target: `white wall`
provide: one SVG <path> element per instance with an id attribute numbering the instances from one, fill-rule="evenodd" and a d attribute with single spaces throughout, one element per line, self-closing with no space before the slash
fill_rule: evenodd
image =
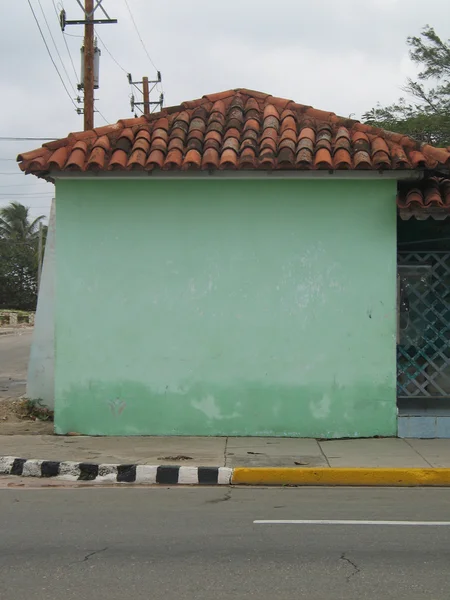
<path id="1" fill-rule="evenodd" d="M 41 283 L 39 292 L 33 336 L 29 362 L 26 394 L 29 399 L 41 399 L 43 404 L 53 409 L 54 405 L 54 315 L 55 293 L 55 201 L 53 200 L 51 209 L 41 279 Z"/>

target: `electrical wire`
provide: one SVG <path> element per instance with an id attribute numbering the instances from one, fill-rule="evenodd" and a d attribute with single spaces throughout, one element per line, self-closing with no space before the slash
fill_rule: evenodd
<path id="1" fill-rule="evenodd" d="M 115 63 L 124 73 L 128 74 L 128 72 L 117 60 L 112 54 L 101 37 L 97 31 L 98 30 L 95 30 L 95 34 L 104 48 L 111 58 Z"/>
<path id="2" fill-rule="evenodd" d="M 74 73 L 77 84 L 79 84 L 79 80 L 78 76 L 70 50 L 65 36 L 63 31 L 61 29 L 61 32 L 66 48 L 69 57 Z M 55 2 L 55 0 L 52 0 L 53 5 L 58 22 L 59 24 L 59 16 Z"/>
<path id="3" fill-rule="evenodd" d="M 129 73 L 117 60 L 113 55 L 97 31 L 98 30 L 95 30 L 95 34 L 105 50 L 111 58 L 116 65 L 126 74 L 128 75 Z M 110 123 L 102 114 L 97 108 L 97 111 L 108 124 Z"/>
<path id="4" fill-rule="evenodd" d="M 156 71 L 159 71 L 151 57 L 149 53 L 141 36 L 138 28 L 127 0 L 124 0 L 127 8 L 134 27 L 135 29 L 142 46 L 150 62 Z M 164 92 L 163 86 L 161 82 L 161 89 L 164 94 Z"/>
<path id="5" fill-rule="evenodd" d="M 51 53 L 38 20 L 30 0 L 28 0 L 28 4 L 30 8 L 37 26 L 39 30 L 40 34 L 48 53 L 54 67 L 68 96 L 76 110 L 78 108 L 70 94 L 70 93 L 60 73 Z"/>
<path id="6" fill-rule="evenodd" d="M 43 16 L 45 22 L 51 38 L 57 54 L 61 63 L 63 69 L 69 83 L 76 97 L 77 93 L 68 73 L 54 38 L 48 22 L 40 0 L 37 0 Z"/>
<path id="7" fill-rule="evenodd" d="M 125 2 L 133 24 L 139 39 L 144 50 L 150 62 L 155 69 L 156 70 L 158 70 L 150 55 L 140 34 L 136 23 L 127 0 L 125 0 Z"/>
<path id="8" fill-rule="evenodd" d="M 106 124 L 110 124 L 110 120 L 109 122 L 97 107 L 95 108 L 95 112 L 96 112 L 102 117 Z"/>

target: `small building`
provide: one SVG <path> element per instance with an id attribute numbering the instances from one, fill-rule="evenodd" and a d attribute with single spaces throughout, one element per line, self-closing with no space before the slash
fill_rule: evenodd
<path id="1" fill-rule="evenodd" d="M 251 90 L 236 89 L 185 102 L 152 115 L 120 120 L 115 124 L 71 135 L 18 156 L 21 170 L 56 183 L 55 432 L 99 435 L 295 436 L 328 438 L 415 435 L 427 428 L 427 436 L 445 435 L 450 392 L 450 255 L 448 217 L 450 213 L 450 152 L 311 107 Z"/>

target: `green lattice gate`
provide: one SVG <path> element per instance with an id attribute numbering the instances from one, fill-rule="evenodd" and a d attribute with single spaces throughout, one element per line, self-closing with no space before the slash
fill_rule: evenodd
<path id="1" fill-rule="evenodd" d="M 399 399 L 450 398 L 450 252 L 399 252 L 398 257 L 398 328 L 397 351 L 397 394 Z"/>

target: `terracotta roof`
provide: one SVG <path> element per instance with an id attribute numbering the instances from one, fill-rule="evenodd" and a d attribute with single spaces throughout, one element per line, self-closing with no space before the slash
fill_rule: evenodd
<path id="1" fill-rule="evenodd" d="M 406 219 L 413 217 L 420 219 L 425 219 L 429 216 L 433 216 L 434 219 L 444 219 L 450 216 L 450 179 L 446 178 L 431 177 L 413 184 L 405 182 L 399 182 L 398 187 L 397 204 L 401 218 Z"/>
<path id="2" fill-rule="evenodd" d="M 440 169 L 447 171 L 450 166 L 450 154 L 448 150 L 419 143 L 404 135 L 386 131 L 334 114 L 263 93 L 244 89 L 238 89 L 205 96 L 201 99 L 184 102 L 179 106 L 167 108 L 156 114 L 121 120 L 114 124 L 79 133 L 72 133 L 66 138 L 44 144 L 41 148 L 19 155 L 20 169 L 49 179 L 51 171 L 165 170 L 212 169 L 271 170 L 275 169 L 316 170 L 352 169 L 365 170 Z"/>

